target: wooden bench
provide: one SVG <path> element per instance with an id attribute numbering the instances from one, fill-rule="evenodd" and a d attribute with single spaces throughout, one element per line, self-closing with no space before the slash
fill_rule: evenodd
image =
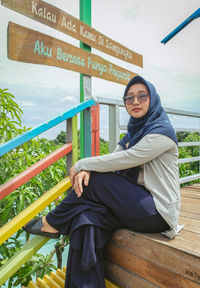
<path id="1" fill-rule="evenodd" d="M 191 186 L 183 187 L 181 191 L 182 198 L 181 203 L 180 223 L 185 225 L 183 230 L 172 241 L 159 234 L 147 234 L 137 233 L 127 230 L 118 230 L 113 236 L 111 240 L 106 246 L 104 251 L 105 257 L 105 269 L 106 277 L 118 285 L 124 288 L 182 288 L 200 288 L 200 184 L 196 184 Z"/>

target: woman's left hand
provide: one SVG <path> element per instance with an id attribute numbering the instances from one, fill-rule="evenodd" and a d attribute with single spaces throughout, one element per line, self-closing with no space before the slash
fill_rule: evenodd
<path id="1" fill-rule="evenodd" d="M 80 171 L 75 177 L 74 183 L 73 187 L 78 198 L 79 197 L 82 195 L 83 191 L 83 181 L 85 186 L 89 186 L 88 185 L 90 177 L 90 171 L 88 171 L 82 170 L 84 171 Z"/>

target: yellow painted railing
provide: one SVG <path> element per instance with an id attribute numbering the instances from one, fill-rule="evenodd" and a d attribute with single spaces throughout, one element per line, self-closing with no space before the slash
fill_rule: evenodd
<path id="1" fill-rule="evenodd" d="M 0 230 L 0 245 L 21 228 L 40 212 L 44 210 L 47 206 L 59 197 L 60 195 L 71 187 L 71 183 L 69 179 L 69 177 L 67 177 L 64 179 L 47 192 L 34 202 L 27 208 L 25 209 L 19 214 L 9 222 L 3 226 Z"/>
<path id="2" fill-rule="evenodd" d="M 66 271 L 66 267 L 63 267 L 63 270 L 57 269 L 56 273 L 52 272 L 51 271 L 50 275 L 45 275 L 43 279 L 37 278 L 36 283 L 35 283 L 32 281 L 29 282 L 29 284 L 28 288 L 52 288 L 50 287 L 57 288 L 64 288 L 65 277 Z M 117 286 L 108 280 L 107 279 L 105 280 L 106 288 L 119 288 L 119 286 Z"/>

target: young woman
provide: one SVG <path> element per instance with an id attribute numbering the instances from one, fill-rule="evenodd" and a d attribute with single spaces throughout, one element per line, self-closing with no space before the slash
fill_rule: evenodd
<path id="1" fill-rule="evenodd" d="M 70 177 L 73 189 L 67 197 L 52 211 L 45 217 L 35 219 L 28 223 L 24 229 L 28 232 L 54 238 L 59 237 L 60 233 L 64 235 L 70 235 L 70 245 L 67 268 L 66 282 L 65 287 L 105 288 L 102 251 L 103 247 L 115 230 L 125 228 L 140 232 L 161 233 L 172 239 L 177 233 L 178 221 L 180 206 L 180 198 L 178 160 L 178 149 L 176 136 L 166 113 L 161 106 L 160 99 L 153 85 L 139 76 L 135 76 L 127 85 L 123 98 L 126 109 L 130 116 L 127 133 L 119 143 L 113 153 L 106 155 L 82 159 L 78 161 L 70 171 Z"/>

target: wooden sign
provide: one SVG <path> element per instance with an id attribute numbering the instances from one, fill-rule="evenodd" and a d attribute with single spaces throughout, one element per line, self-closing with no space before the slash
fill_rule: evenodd
<path id="1" fill-rule="evenodd" d="M 43 1 L 39 0 L 1 0 L 1 4 L 4 6 L 31 18 L 37 21 L 52 27 L 81 41 L 90 46 L 103 52 L 128 62 L 137 65 L 141 67 L 143 66 L 143 56 L 129 49 L 94 29 L 89 26 L 76 18 L 70 15 L 58 8 Z"/>
<path id="2" fill-rule="evenodd" d="M 93 76 L 121 84 L 126 85 L 129 80 L 137 74 L 122 68 L 112 63 L 107 61 L 101 57 L 76 47 L 70 44 L 47 35 L 24 27 L 11 22 L 8 24 L 8 58 L 16 61 L 54 66 L 74 71 L 88 75 Z"/>

